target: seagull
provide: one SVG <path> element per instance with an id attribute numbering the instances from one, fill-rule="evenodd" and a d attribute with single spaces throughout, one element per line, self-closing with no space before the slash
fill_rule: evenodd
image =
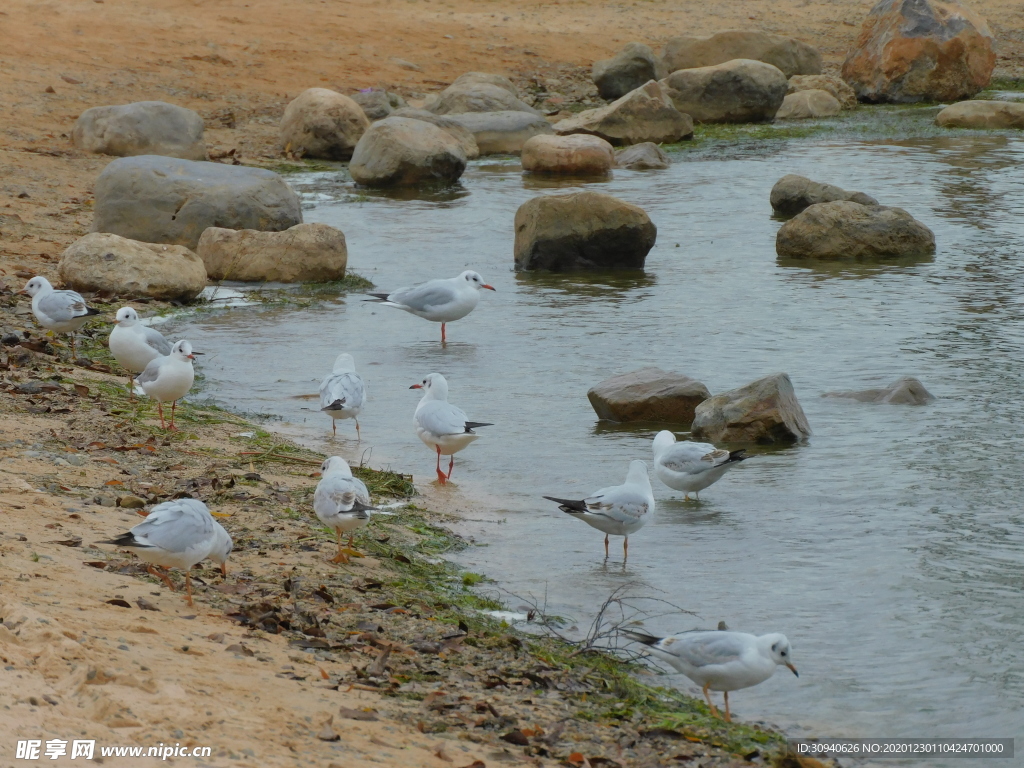
<path id="1" fill-rule="evenodd" d="M 230 537 L 214 519 L 206 505 L 197 499 L 183 498 L 159 504 L 152 509 L 144 521 L 114 539 L 99 542 L 131 550 L 148 564 L 147 571 L 158 577 L 174 592 L 174 586 L 165 572 L 167 568 L 175 567 L 185 571 L 188 606 L 193 604 L 189 570 L 197 563 L 209 557 L 217 560 L 221 558 L 222 572 L 226 573 L 225 561 L 230 550 Z M 165 569 L 159 571 L 155 566 Z"/>
<path id="2" fill-rule="evenodd" d="M 494 425 L 489 423 L 467 421 L 465 412 L 448 402 L 448 385 L 446 380 L 440 373 L 431 373 L 422 382 L 412 385 L 409 389 L 423 389 L 424 393 L 415 411 L 414 423 L 417 434 L 425 445 L 436 450 L 437 456 L 436 472 L 439 483 L 443 485 L 450 479 L 454 464 L 454 454 L 462 450 L 479 437 L 473 430 L 479 427 Z M 447 455 L 451 457 L 447 476 L 441 468 L 440 461 L 442 455 Z"/>
<path id="3" fill-rule="evenodd" d="M 33 314 L 37 322 L 46 329 L 55 333 L 70 333 L 72 358 L 76 357 L 75 340 L 75 331 L 79 330 L 91 316 L 99 315 L 99 311 L 86 305 L 85 301 L 79 293 L 69 290 L 55 290 L 46 277 L 36 276 L 29 280 L 25 287 L 20 293 L 29 295 L 32 299 L 31 305 Z"/>
<path id="4" fill-rule="evenodd" d="M 490 285 L 485 283 L 480 274 L 468 269 L 455 278 L 433 280 L 411 287 L 402 288 L 390 293 L 368 293 L 374 298 L 366 300 L 381 302 L 386 306 L 396 307 L 428 320 L 441 323 L 441 342 L 446 343 L 446 324 L 461 319 L 470 313 L 479 304 L 479 289 L 497 290 Z"/>
<path id="5" fill-rule="evenodd" d="M 687 501 L 691 492 L 699 498 L 699 492 L 716 482 L 735 464 L 748 458 L 744 450 L 730 451 L 719 449 L 710 444 L 685 441 L 677 442 L 674 434 L 666 429 L 656 435 L 653 442 L 654 466 L 655 475 L 666 485 L 675 490 L 684 492 L 684 497 Z"/>
<path id="6" fill-rule="evenodd" d="M 336 437 L 336 420 L 352 418 L 355 422 L 357 433 L 357 440 L 361 438 L 358 417 L 366 398 L 364 379 L 355 371 L 354 359 L 350 353 L 340 353 L 335 361 L 332 374 L 324 378 L 320 386 L 320 398 L 321 410 L 332 418 L 332 429 Z"/>
<path id="7" fill-rule="evenodd" d="M 791 661 L 791 646 L 785 635 L 776 633 L 761 636 L 719 629 L 708 631 L 698 630 L 661 638 L 634 631 L 621 630 L 630 639 L 648 646 L 652 655 L 666 662 L 700 686 L 714 716 L 721 716 L 710 698 L 709 690 L 724 691 L 725 720 L 731 722 L 728 695 L 730 691 L 754 686 L 772 677 L 777 666 L 786 666 L 799 678 L 799 673 Z"/>
<path id="8" fill-rule="evenodd" d="M 319 520 L 336 532 L 338 551 L 331 563 L 349 563 L 349 556 L 364 556 L 353 549 L 354 530 L 368 524 L 371 510 L 377 509 L 370 505 L 370 496 L 365 484 L 353 476 L 349 465 L 342 457 L 332 456 L 325 460 L 321 466 L 322 477 L 315 490 L 313 502 L 314 511 Z M 341 537 L 343 532 L 349 533 L 348 549 L 342 547 Z"/>
<path id="9" fill-rule="evenodd" d="M 157 401 L 162 428 L 175 431 L 174 416 L 177 400 L 186 395 L 194 383 L 193 354 L 191 344 L 185 340 L 180 340 L 174 344 L 169 355 L 158 357 L 150 361 L 136 380 L 147 395 Z M 170 427 L 165 426 L 161 402 L 172 402 L 172 409 Z"/>
<path id="10" fill-rule="evenodd" d="M 122 307 L 115 315 L 114 325 L 109 336 L 108 345 L 111 353 L 122 367 L 129 372 L 129 391 L 134 395 L 134 375 L 144 371 L 149 362 L 159 357 L 169 355 L 171 351 L 171 343 L 158 331 L 142 324 L 136 311 L 130 307 Z"/>
<path id="11" fill-rule="evenodd" d="M 561 510 L 577 517 L 593 527 L 605 533 L 605 551 L 608 558 L 609 535 L 624 536 L 624 561 L 628 556 L 628 536 L 642 528 L 655 511 L 655 502 L 646 464 L 642 461 L 634 460 L 630 464 L 626 479 L 622 485 L 602 488 L 583 500 L 570 500 L 547 496 L 542 497 L 560 504 Z"/>
<path id="12" fill-rule="evenodd" d="M 233 539 L 223 527 L 220 523 L 215 520 L 214 524 L 215 540 L 207 557 L 209 559 L 220 566 L 222 576 L 227 577 L 227 560 L 233 549 Z"/>

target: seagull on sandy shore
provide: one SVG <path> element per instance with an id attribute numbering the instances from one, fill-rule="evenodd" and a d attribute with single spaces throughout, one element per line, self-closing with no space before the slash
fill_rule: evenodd
<path id="1" fill-rule="evenodd" d="M 708 631 L 698 630 L 660 638 L 631 630 L 621 630 L 631 640 L 647 645 L 652 655 L 666 662 L 700 686 L 710 709 L 715 716 L 721 716 L 710 698 L 709 690 L 724 691 L 725 720 L 731 722 L 728 692 L 753 686 L 771 678 L 778 666 L 786 666 L 799 678 L 799 673 L 792 663 L 790 643 L 784 634 L 775 633 L 759 636 L 720 629 Z"/>
<path id="2" fill-rule="evenodd" d="M 412 385 L 409 389 L 423 389 L 424 393 L 415 411 L 414 423 L 417 434 L 423 443 L 436 451 L 437 457 L 436 473 L 439 483 L 443 485 L 450 479 L 454 464 L 454 454 L 462 450 L 479 437 L 473 430 L 480 427 L 493 425 L 489 423 L 468 421 L 465 412 L 448 402 L 448 383 L 440 373 L 430 373 L 422 382 Z M 441 468 L 440 461 L 443 454 L 451 457 L 447 476 Z"/>
<path id="3" fill-rule="evenodd" d="M 358 416 L 365 402 L 366 396 L 365 384 L 362 377 L 356 372 L 353 356 L 348 353 L 340 353 L 336 359 L 333 368 L 333 372 L 322 381 L 319 390 L 321 410 L 332 418 L 332 430 L 336 437 L 336 420 L 341 419 L 354 419 L 357 432 L 357 440 L 361 439 Z"/>
<path id="4" fill-rule="evenodd" d="M 412 287 L 402 288 L 390 293 L 368 293 L 373 298 L 366 300 L 381 302 L 386 306 L 392 306 L 431 321 L 441 323 L 441 342 L 446 343 L 446 324 L 461 319 L 470 313 L 478 305 L 481 289 L 497 290 L 484 281 L 480 274 L 468 269 L 455 278 L 432 280 Z"/>
<path id="5" fill-rule="evenodd" d="M 143 325 L 135 309 L 123 306 L 115 315 L 114 326 L 109 334 L 108 345 L 111 353 L 122 367 L 128 371 L 129 390 L 133 395 L 135 374 L 141 373 L 151 361 L 159 357 L 171 354 L 171 344 L 159 331 Z"/>
<path id="6" fill-rule="evenodd" d="M 608 557 L 609 535 L 624 536 L 624 561 L 628 556 L 628 537 L 643 527 L 655 512 L 655 502 L 646 464 L 642 461 L 634 460 L 630 464 L 625 482 L 621 485 L 603 488 L 582 500 L 571 500 L 547 496 L 542 497 L 560 504 L 561 510 L 578 518 L 606 534 L 604 542 L 606 557 Z"/>
<path id="7" fill-rule="evenodd" d="M 37 276 L 29 280 L 25 287 L 18 293 L 26 294 L 32 298 L 31 306 L 34 317 L 41 326 L 54 333 L 70 333 L 72 358 L 76 357 L 75 334 L 91 317 L 99 314 L 98 310 L 87 306 L 84 299 L 79 293 L 69 290 L 56 290 L 45 277 Z"/>
<path id="8" fill-rule="evenodd" d="M 686 441 L 677 442 L 674 433 L 664 429 L 653 438 L 654 474 L 668 487 L 684 493 L 684 498 L 688 501 L 690 493 L 694 493 L 699 501 L 699 492 L 716 482 L 735 464 L 748 458 L 744 450 L 730 451 L 719 449 L 710 444 Z"/>
<path id="9" fill-rule="evenodd" d="M 368 524 L 371 511 L 377 508 L 371 506 L 368 489 L 362 481 L 354 477 L 347 462 L 341 456 L 332 456 L 325 460 L 321 466 L 322 477 L 315 490 L 313 502 L 314 512 L 320 521 L 335 531 L 338 549 L 337 554 L 330 562 L 337 563 L 349 563 L 349 556 L 364 556 L 353 548 L 354 531 Z M 342 533 L 349 533 L 348 548 L 343 548 L 341 542 Z"/>
<path id="10" fill-rule="evenodd" d="M 231 547 L 231 540 L 203 502 L 189 497 L 161 503 L 153 508 L 144 521 L 114 539 L 99 542 L 134 551 L 141 560 L 148 564 L 147 571 L 158 577 L 174 592 L 174 587 L 165 570 L 172 567 L 184 570 L 186 579 L 187 604 L 192 605 L 190 570 L 194 565 L 209 557 L 222 564 L 222 572 L 226 573 L 225 563 Z"/>
<path id="11" fill-rule="evenodd" d="M 157 401 L 162 428 L 175 431 L 174 416 L 177 400 L 188 393 L 194 382 L 193 354 L 191 344 L 185 340 L 180 340 L 173 345 L 169 355 L 156 358 L 150 361 L 136 380 L 146 395 Z M 162 406 L 162 402 L 172 402 L 172 409 L 170 427 L 165 426 Z"/>

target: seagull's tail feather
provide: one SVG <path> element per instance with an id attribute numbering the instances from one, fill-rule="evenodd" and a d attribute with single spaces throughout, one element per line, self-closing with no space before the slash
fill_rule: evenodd
<path id="1" fill-rule="evenodd" d="M 630 630 L 626 630 L 620 629 L 619 631 L 628 638 L 633 641 L 641 643 L 645 645 L 651 646 L 655 645 L 663 639 L 661 638 L 643 633 Z"/>
<path id="2" fill-rule="evenodd" d="M 562 511 L 572 514 L 582 514 L 588 511 L 584 500 L 570 500 L 553 497 L 545 496 L 543 498 L 553 501 L 559 504 Z"/>
<path id="3" fill-rule="evenodd" d="M 730 451 L 728 460 L 722 463 L 726 464 L 734 462 L 739 462 L 747 459 L 752 457 L 747 455 L 746 450 L 741 449 L 734 451 Z"/>
<path id="4" fill-rule="evenodd" d="M 92 316 L 101 314 L 101 312 L 95 308 L 86 306 L 85 316 Z"/>
<path id="5" fill-rule="evenodd" d="M 141 542 L 135 538 L 134 534 L 129 531 L 122 534 L 112 540 L 103 540 L 97 543 L 108 544 L 123 548 L 138 548 L 149 547 L 150 545 Z"/>
<path id="6" fill-rule="evenodd" d="M 378 508 L 374 506 L 364 504 L 360 501 L 356 500 L 353 504 L 351 511 L 354 512 L 361 512 L 377 510 Z"/>
<path id="7" fill-rule="evenodd" d="M 345 403 L 345 398 L 339 398 L 328 405 L 322 408 L 321 407 L 321 411 L 335 411 L 342 410 Z"/>
<path id="8" fill-rule="evenodd" d="M 383 302 L 387 301 L 390 294 L 384 293 L 368 293 L 364 294 L 373 298 L 365 299 L 363 300 L 365 301 Z"/>
<path id="9" fill-rule="evenodd" d="M 471 433 L 473 429 L 480 427 L 488 426 L 492 426 L 494 423 L 486 423 L 466 421 L 465 426 L 465 430 L 467 433 Z"/>

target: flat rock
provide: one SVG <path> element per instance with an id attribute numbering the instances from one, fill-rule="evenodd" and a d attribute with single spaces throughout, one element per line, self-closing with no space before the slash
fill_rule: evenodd
<path id="1" fill-rule="evenodd" d="M 454 183 L 465 170 L 467 159 L 459 141 L 441 128 L 422 120 L 399 117 L 389 117 L 372 124 L 362 137 L 356 147 L 349 165 L 350 174 L 357 183 L 373 187 L 435 183 Z"/>
<path id="2" fill-rule="evenodd" d="M 107 233 L 90 233 L 71 244 L 63 253 L 58 266 L 58 272 L 64 284 L 78 291 L 87 291 L 123 297 L 148 297 L 169 301 L 187 301 L 193 299 L 207 286 L 207 273 L 202 261 L 194 252 L 180 245 L 146 243 Z"/>
<path id="3" fill-rule="evenodd" d="M 669 156 L 656 144 L 652 142 L 647 142 L 616 150 L 615 157 L 616 167 L 632 170 L 643 170 L 664 169 L 669 167 L 671 163 Z"/>
<path id="4" fill-rule="evenodd" d="M 614 149 L 608 142 L 598 137 L 586 134 L 565 136 L 553 135 L 539 135 L 531 138 L 524 143 L 521 156 L 523 170 L 531 173 L 591 176 L 608 175 L 615 163 Z"/>
<path id="5" fill-rule="evenodd" d="M 840 102 L 831 94 L 825 90 L 815 89 L 808 89 L 795 92 L 786 95 L 781 106 L 775 116 L 775 120 L 796 119 L 805 119 L 831 117 L 839 114 L 842 109 Z"/>
<path id="6" fill-rule="evenodd" d="M 520 111 L 500 111 L 496 112 L 452 114 L 447 116 L 471 132 L 477 144 L 480 155 L 501 154 L 520 154 L 526 141 L 536 135 L 551 134 L 555 132 L 550 123 L 539 115 Z"/>
<path id="7" fill-rule="evenodd" d="M 344 279 L 347 265 L 347 246 L 343 231 L 322 223 L 302 223 L 281 232 L 264 232 L 253 230 L 236 230 L 214 227 L 208 228 L 201 237 L 196 250 L 211 279 L 250 282 L 323 282 Z"/>
<path id="8" fill-rule="evenodd" d="M 882 206 L 867 206 L 851 201 L 835 201 L 813 204 L 781 226 L 777 234 L 776 251 L 780 257 L 800 259 L 850 260 L 867 260 L 919 256 L 934 253 L 936 240 L 931 230 L 902 209 Z"/>
<path id="9" fill-rule="evenodd" d="M 775 214 L 782 216 L 794 216 L 812 205 L 819 203 L 845 200 L 859 203 L 863 205 L 879 205 L 875 198 L 860 192 L 851 192 L 834 185 L 817 182 L 802 176 L 791 174 L 781 178 L 771 189 L 770 202 Z"/>
<path id="10" fill-rule="evenodd" d="M 858 103 L 855 92 L 850 85 L 838 77 L 830 75 L 794 75 L 789 78 L 787 84 L 787 93 L 790 94 L 805 90 L 825 90 L 840 102 L 842 109 L 847 110 L 855 109 Z"/>
<path id="11" fill-rule="evenodd" d="M 437 126 L 457 140 L 462 147 L 468 160 L 476 159 L 480 154 L 479 148 L 472 132 L 453 118 L 435 114 L 425 110 L 404 107 L 395 110 L 390 114 L 394 116 L 422 120 Z"/>
<path id="12" fill-rule="evenodd" d="M 784 373 L 777 373 L 762 378 L 742 387 L 712 396 L 697 406 L 691 429 L 692 439 L 718 443 L 782 443 L 803 440 L 812 434 L 803 410 L 797 399 L 789 376 Z"/>
<path id="13" fill-rule="evenodd" d="M 210 226 L 226 226 L 235 229 L 283 230 L 302 222 L 301 206 L 297 195 L 279 175 L 268 170 L 208 162 L 198 162 L 158 156 L 139 156 L 116 159 L 107 166 L 96 180 L 93 231 L 111 233 L 142 242 L 179 244 L 194 250 L 201 235 Z"/>
<path id="14" fill-rule="evenodd" d="M 956 101 L 971 98 L 989 83 L 996 61 L 992 33 L 983 17 L 956 0 L 881 0 L 868 12 L 857 40 L 842 66 L 842 78 L 851 85 L 860 101 L 873 102 L 910 103 L 926 101 Z"/>
<path id="15" fill-rule="evenodd" d="M 707 38 L 677 37 L 669 39 L 664 48 L 662 57 L 665 67 L 669 73 L 684 69 L 712 66 L 736 59 L 750 59 L 773 65 L 783 72 L 786 78 L 796 75 L 821 74 L 822 60 L 820 53 L 813 47 L 798 40 L 764 32 L 732 30 L 715 34 Z"/>
<path id="16" fill-rule="evenodd" d="M 610 100 L 617 99 L 649 81 L 658 79 L 658 58 L 648 46 L 641 43 L 632 42 L 628 44 L 612 58 L 594 62 L 592 69 L 592 78 L 602 98 Z"/>
<path id="17" fill-rule="evenodd" d="M 661 143 L 674 143 L 693 136 L 693 121 L 690 116 L 679 111 L 671 100 L 665 87 L 657 81 L 652 80 L 605 106 L 584 111 L 556 123 L 554 131 L 562 135 L 577 134 L 591 134 L 604 139 L 615 146 L 628 145 L 648 142 Z"/>
<path id="18" fill-rule="evenodd" d="M 648 252 L 655 245 L 657 229 L 642 208 L 607 195 L 588 190 L 561 195 L 545 195 L 526 201 L 515 213 L 515 270 L 548 270 L 552 271 L 642 269 Z"/>
<path id="19" fill-rule="evenodd" d="M 1016 102 L 981 100 L 972 100 L 957 103 L 942 109 L 936 117 L 935 122 L 939 127 L 998 129 L 1024 129 L 1024 103 Z"/>
<path id="20" fill-rule="evenodd" d="M 83 151 L 118 156 L 157 155 L 193 160 L 206 160 L 203 119 L 193 110 L 159 101 L 142 101 L 123 105 L 101 106 L 88 109 L 79 116 L 72 131 L 72 143 Z"/>
<path id="21" fill-rule="evenodd" d="M 841 391 L 825 393 L 822 397 L 853 399 L 862 402 L 892 404 L 921 405 L 934 401 L 935 397 L 929 393 L 922 383 L 915 377 L 905 376 L 897 380 L 887 387 L 857 391 Z"/>
<path id="22" fill-rule="evenodd" d="M 695 122 L 720 123 L 765 122 L 774 118 L 786 95 L 787 81 L 782 71 L 772 65 L 750 59 L 737 59 L 713 66 L 678 70 L 661 81 L 669 97 L 679 111 L 689 115 Z"/>
<path id="23" fill-rule="evenodd" d="M 357 143 L 371 123 L 363 110 L 352 98 L 326 88 L 309 88 L 286 106 L 280 125 L 280 141 L 285 150 L 299 156 L 332 160 L 349 160 Z"/>
<path id="24" fill-rule="evenodd" d="M 681 374 L 669 372 L 656 367 L 648 367 L 608 378 L 589 390 L 587 396 L 599 419 L 620 422 L 654 422 L 683 425 L 689 425 L 693 420 L 696 406 L 712 395 L 703 383 Z"/>

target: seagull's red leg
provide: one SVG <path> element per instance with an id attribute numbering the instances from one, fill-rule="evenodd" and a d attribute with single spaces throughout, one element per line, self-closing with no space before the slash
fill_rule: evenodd
<path id="1" fill-rule="evenodd" d="M 454 455 L 452 454 L 450 458 L 450 460 L 449 469 L 447 474 L 447 478 L 450 479 L 452 472 L 454 464 Z"/>
<path id="2" fill-rule="evenodd" d="M 606 560 L 609 556 L 609 538 L 608 534 L 606 534 L 604 542 L 605 552 L 606 556 Z"/>
<path id="3" fill-rule="evenodd" d="M 176 591 L 174 586 L 167 574 L 157 569 L 151 564 L 147 566 L 147 572 L 161 579 L 171 591 Z"/>
<path id="4" fill-rule="evenodd" d="M 361 442 L 361 434 L 360 427 L 358 421 L 358 419 L 355 419 L 355 424 L 357 432 L 357 442 Z"/>
<path id="5" fill-rule="evenodd" d="M 705 698 L 712 713 L 716 717 L 721 717 L 719 712 L 713 703 L 709 695 L 709 690 L 710 682 L 707 682 L 703 687 L 703 691 Z"/>
<path id="6" fill-rule="evenodd" d="M 336 437 L 336 420 L 332 418 L 332 428 L 334 437 Z"/>
<path id="7" fill-rule="evenodd" d="M 190 576 L 190 569 L 186 569 L 186 579 L 187 597 L 186 601 L 189 606 L 193 606 L 193 605 Z"/>
<path id="8" fill-rule="evenodd" d="M 161 422 L 161 429 L 166 429 L 166 427 L 162 411 L 162 405 L 158 400 L 158 410 Z"/>
<path id="9" fill-rule="evenodd" d="M 169 431 L 176 431 L 177 429 L 174 423 L 174 417 L 176 405 L 176 401 L 172 401 L 172 412 L 170 424 Z"/>
<path id="10" fill-rule="evenodd" d="M 436 471 L 439 483 L 443 485 L 446 484 L 447 480 L 445 474 L 441 468 L 440 465 L 441 450 L 439 445 L 436 445 L 437 457 Z"/>
<path id="11" fill-rule="evenodd" d="M 446 323 L 442 323 L 441 325 L 441 329 L 442 343 L 446 343 Z"/>
<path id="12" fill-rule="evenodd" d="M 724 691 L 725 713 L 725 722 L 731 722 L 731 716 L 728 697 L 728 691 Z"/>
<path id="13" fill-rule="evenodd" d="M 628 536 L 624 538 L 624 563 L 628 558 Z"/>

